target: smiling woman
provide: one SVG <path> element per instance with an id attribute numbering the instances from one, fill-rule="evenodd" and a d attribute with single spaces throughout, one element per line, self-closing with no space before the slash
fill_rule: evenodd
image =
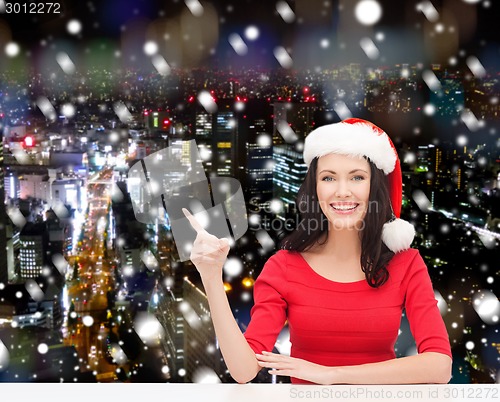
<path id="1" fill-rule="evenodd" d="M 212 318 L 221 350 L 230 373 L 240 383 L 252 380 L 261 368 L 268 368 L 271 374 L 291 377 L 293 383 L 360 384 L 447 383 L 451 375 L 451 349 L 445 326 L 439 312 L 427 268 L 417 249 L 410 248 L 414 233 L 413 226 L 400 218 L 402 194 L 402 178 L 398 155 L 391 140 L 383 130 L 369 122 L 358 119 L 349 119 L 341 122 L 317 128 L 306 137 L 304 148 L 304 160 L 308 166 L 308 172 L 298 194 L 297 201 L 301 221 L 296 230 L 282 240 L 279 251 L 267 261 L 254 286 L 254 305 L 246 332 L 242 334 L 232 315 L 222 283 L 222 269 L 229 250 L 228 242 L 207 233 L 189 212 L 184 211 L 197 233 L 190 258 L 200 273 L 209 302 Z M 394 347 L 398 334 L 404 308 L 418 349 L 418 355 L 396 358 Z M 291 345 L 290 356 L 270 353 L 285 322 L 289 325 Z"/>

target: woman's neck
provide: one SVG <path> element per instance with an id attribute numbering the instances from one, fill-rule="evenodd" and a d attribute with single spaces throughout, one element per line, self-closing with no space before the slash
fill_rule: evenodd
<path id="1" fill-rule="evenodd" d="M 338 261 L 359 261 L 361 256 L 361 241 L 359 235 L 359 231 L 346 229 L 344 230 L 331 230 L 328 232 L 328 236 L 325 243 L 316 248 L 318 252 L 328 255 Z"/>

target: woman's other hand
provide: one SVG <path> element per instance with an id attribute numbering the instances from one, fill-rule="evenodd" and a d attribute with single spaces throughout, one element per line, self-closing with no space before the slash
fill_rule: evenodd
<path id="1" fill-rule="evenodd" d="M 300 379 L 318 384 L 327 385 L 332 384 L 332 372 L 333 368 L 320 365 L 301 359 L 263 351 L 262 354 L 256 354 L 259 366 L 267 368 L 270 368 L 269 373 L 275 375 L 294 377 Z"/>

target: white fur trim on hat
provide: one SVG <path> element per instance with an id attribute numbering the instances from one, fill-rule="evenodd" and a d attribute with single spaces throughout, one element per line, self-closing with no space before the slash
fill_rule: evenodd
<path id="1" fill-rule="evenodd" d="M 342 154 L 352 156 L 367 157 L 380 169 L 387 175 L 393 171 L 396 163 L 397 157 L 395 151 L 391 145 L 389 138 L 385 132 L 379 135 L 369 124 L 359 123 L 352 124 L 341 122 L 319 127 L 306 136 L 305 141 L 303 158 L 308 167 L 314 158 L 333 153 Z"/>
<path id="2" fill-rule="evenodd" d="M 415 230 L 413 225 L 405 220 L 397 218 L 388 222 L 384 224 L 382 232 L 382 240 L 387 247 L 393 252 L 396 253 L 409 249 L 414 238 L 415 234 Z"/>

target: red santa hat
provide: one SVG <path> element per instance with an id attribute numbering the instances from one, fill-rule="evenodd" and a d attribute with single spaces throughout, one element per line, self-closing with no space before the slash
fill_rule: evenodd
<path id="1" fill-rule="evenodd" d="M 392 219 L 383 225 L 382 240 L 391 251 L 395 253 L 409 249 L 415 234 L 415 228 L 407 221 L 400 219 L 402 200 L 402 173 L 398 155 L 393 143 L 387 134 L 379 127 L 368 121 L 356 118 L 350 118 L 340 122 L 319 127 L 305 137 L 303 158 L 308 167 L 313 159 L 327 154 L 334 153 L 351 156 L 368 157 L 388 178 L 390 198 L 393 214 Z"/>

